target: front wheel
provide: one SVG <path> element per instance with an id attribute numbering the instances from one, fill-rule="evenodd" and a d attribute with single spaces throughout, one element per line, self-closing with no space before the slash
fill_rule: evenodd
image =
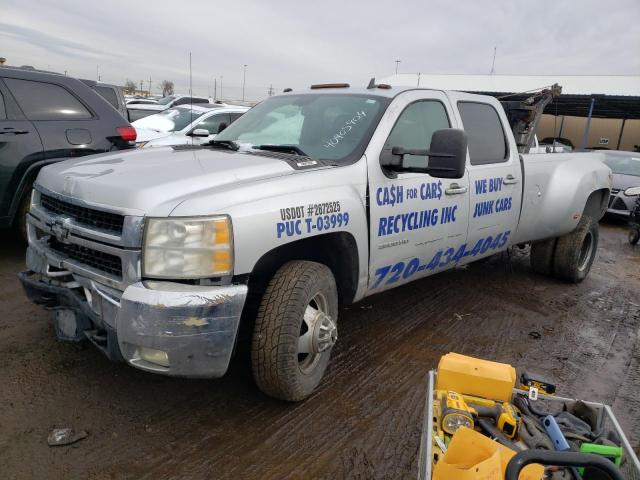
<path id="1" fill-rule="evenodd" d="M 253 374 L 258 387 L 266 394 L 286 401 L 300 401 L 310 395 L 320 382 L 328 364 L 332 348 L 337 339 L 338 296 L 335 280 L 330 269 L 324 265 L 308 261 L 290 261 L 280 268 L 269 282 L 259 306 L 253 333 L 251 353 Z"/>
<path id="2" fill-rule="evenodd" d="M 579 283 L 587 276 L 594 261 L 598 244 L 599 235 L 597 222 L 589 216 L 583 215 L 577 227 L 570 233 L 558 238 L 554 258 L 554 273 L 556 277 L 573 283 Z"/>
<path id="3" fill-rule="evenodd" d="M 638 228 L 631 228 L 628 233 L 628 240 L 631 245 L 636 245 L 640 239 L 640 229 Z"/>

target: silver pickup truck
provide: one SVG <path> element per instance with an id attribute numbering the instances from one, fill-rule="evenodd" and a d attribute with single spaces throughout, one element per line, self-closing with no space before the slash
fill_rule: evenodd
<path id="1" fill-rule="evenodd" d="M 52 310 L 57 337 L 71 341 L 90 340 L 112 360 L 121 360 L 148 372 L 191 377 L 220 377 L 226 372 L 238 339 L 244 331 L 250 337 L 253 373 L 258 386 L 269 395 L 294 402 L 308 396 L 320 382 L 338 336 L 338 306 L 500 252 L 518 244 L 530 243 L 533 270 L 575 283 L 587 276 L 598 245 L 598 224 L 609 199 L 611 175 L 598 153 L 520 155 L 526 145 L 515 141 L 535 123 L 534 114 L 514 115 L 495 98 L 450 91 L 399 88 L 371 83 L 368 88 L 352 88 L 345 84 L 316 85 L 302 91 L 287 91 L 257 105 L 205 146 L 181 146 L 99 155 L 55 164 L 43 169 L 36 180 L 28 222 L 27 270 L 19 275 L 29 299 Z"/>

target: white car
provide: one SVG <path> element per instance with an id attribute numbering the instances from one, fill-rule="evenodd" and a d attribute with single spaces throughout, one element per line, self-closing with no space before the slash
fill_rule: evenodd
<path id="1" fill-rule="evenodd" d="M 211 103 L 209 98 L 203 97 L 184 95 L 169 95 L 152 103 L 146 104 L 135 104 L 135 109 L 139 110 L 162 111 L 180 105 L 186 105 L 207 104 Z"/>
<path id="2" fill-rule="evenodd" d="M 241 106 L 221 106 L 214 104 L 205 104 L 207 105 L 180 106 L 143 118 L 132 123 L 137 133 L 137 147 L 144 148 L 172 145 L 189 144 L 201 144 L 209 141 L 217 134 L 246 112 L 250 108 Z"/>
<path id="3" fill-rule="evenodd" d="M 132 105 L 156 105 L 158 104 L 157 100 L 148 98 L 138 99 L 139 98 L 134 98 L 132 99 L 126 100 L 126 104 L 127 106 Z"/>

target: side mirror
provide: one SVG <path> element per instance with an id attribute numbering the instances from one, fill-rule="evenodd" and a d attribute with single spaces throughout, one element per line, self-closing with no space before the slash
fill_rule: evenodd
<path id="1" fill-rule="evenodd" d="M 432 135 L 430 149 L 408 149 L 398 146 L 394 146 L 382 152 L 380 159 L 381 166 L 395 172 L 406 172 L 425 173 L 437 178 L 462 178 L 465 172 L 467 148 L 467 136 L 464 130 L 448 128 L 436 131 Z M 404 166 L 404 155 L 429 156 L 428 162 L 424 167 Z"/>
<path id="2" fill-rule="evenodd" d="M 640 195 L 640 186 L 636 187 L 632 187 L 628 188 L 624 191 L 624 195 L 627 196 L 635 196 Z"/>
<path id="3" fill-rule="evenodd" d="M 198 129 L 194 129 L 189 135 L 191 136 L 198 137 L 208 137 L 210 134 L 208 130 L 200 128 L 196 128 Z"/>
<path id="4" fill-rule="evenodd" d="M 227 124 L 223 122 L 219 125 L 217 132 L 218 133 L 220 133 L 227 128 Z"/>

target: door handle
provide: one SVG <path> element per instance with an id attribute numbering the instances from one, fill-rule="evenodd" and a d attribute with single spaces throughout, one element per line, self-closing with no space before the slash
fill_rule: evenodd
<path id="1" fill-rule="evenodd" d="M 519 181 L 516 177 L 510 174 L 508 174 L 503 180 L 503 184 L 508 185 L 513 184 L 517 184 Z"/>
<path id="2" fill-rule="evenodd" d="M 445 189 L 445 194 L 448 195 L 464 194 L 468 190 L 466 186 L 461 186 L 456 183 L 449 184 L 449 188 Z"/>

